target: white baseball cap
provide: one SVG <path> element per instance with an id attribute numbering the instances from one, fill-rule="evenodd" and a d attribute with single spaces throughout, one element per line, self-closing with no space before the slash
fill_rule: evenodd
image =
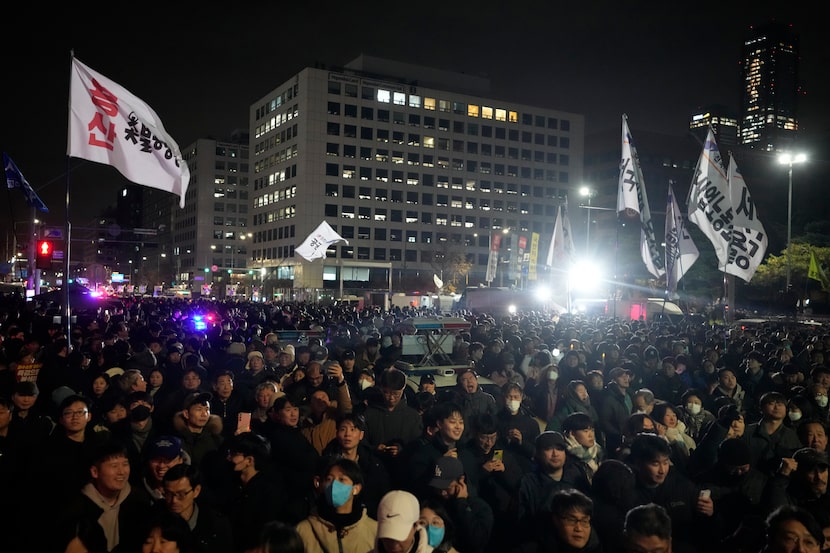
<path id="1" fill-rule="evenodd" d="M 400 490 L 393 490 L 384 495 L 378 506 L 377 515 L 377 537 L 403 541 L 409 538 L 410 533 L 420 517 L 420 508 L 418 500 L 413 494 Z"/>

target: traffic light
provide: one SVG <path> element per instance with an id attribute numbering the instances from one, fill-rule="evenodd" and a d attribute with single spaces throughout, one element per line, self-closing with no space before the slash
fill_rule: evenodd
<path id="1" fill-rule="evenodd" d="M 53 242 L 49 240 L 41 240 L 37 243 L 36 264 L 36 269 L 51 269 L 53 257 Z"/>

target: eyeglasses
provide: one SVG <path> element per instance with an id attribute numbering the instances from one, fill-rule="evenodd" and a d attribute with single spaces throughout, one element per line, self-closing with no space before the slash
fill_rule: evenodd
<path id="1" fill-rule="evenodd" d="M 193 491 L 193 487 L 191 489 L 184 491 L 173 492 L 164 490 L 163 495 L 165 499 L 176 499 L 182 501 L 187 498 L 187 496 Z"/>
<path id="2" fill-rule="evenodd" d="M 65 411 L 61 414 L 65 417 L 70 418 L 82 417 L 89 413 L 88 409 L 81 409 L 83 410 L 69 411 Z"/>
<path id="3" fill-rule="evenodd" d="M 591 521 L 590 517 L 579 518 L 572 516 L 566 516 L 558 518 L 567 526 L 575 527 L 580 526 L 586 527 L 590 527 Z"/>

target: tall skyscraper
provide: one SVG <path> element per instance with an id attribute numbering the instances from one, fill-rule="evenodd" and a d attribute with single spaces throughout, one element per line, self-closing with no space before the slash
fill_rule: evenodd
<path id="1" fill-rule="evenodd" d="M 766 151 L 781 151 L 789 149 L 798 129 L 797 111 L 799 46 L 798 37 L 789 26 L 774 21 L 753 28 L 751 34 L 744 42 L 742 54 L 742 90 L 740 132 L 740 144 Z"/>

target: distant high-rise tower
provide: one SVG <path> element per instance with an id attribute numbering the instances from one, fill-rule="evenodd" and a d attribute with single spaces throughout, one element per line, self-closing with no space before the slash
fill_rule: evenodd
<path id="1" fill-rule="evenodd" d="M 734 111 L 725 106 L 719 105 L 712 105 L 700 109 L 692 115 L 690 123 L 690 129 L 698 138 L 701 144 L 705 141 L 709 126 L 713 129 L 719 146 L 724 147 L 737 145 L 738 141 L 738 122 L 734 115 Z"/>
<path id="2" fill-rule="evenodd" d="M 797 111 L 799 40 L 789 25 L 772 22 L 753 28 L 750 37 L 744 41 L 742 56 L 742 92 L 740 130 L 740 143 L 751 147 L 768 151 L 788 150 L 798 129 Z"/>

